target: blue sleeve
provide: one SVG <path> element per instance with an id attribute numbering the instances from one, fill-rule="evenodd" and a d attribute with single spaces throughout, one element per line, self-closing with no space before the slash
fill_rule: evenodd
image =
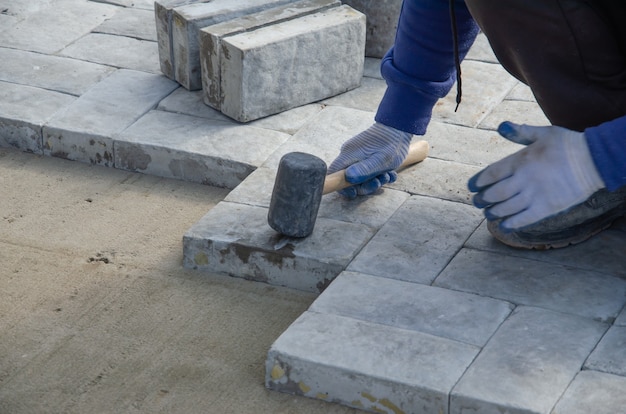
<path id="1" fill-rule="evenodd" d="M 448 94 L 456 79 L 453 39 L 450 15 L 450 0 L 404 0 L 400 16 L 394 45 L 382 60 L 381 72 L 387 83 L 387 88 L 376 115 L 376 121 L 395 128 L 418 135 L 424 135 L 432 114 L 432 109 L 438 100 Z M 455 4 L 455 11 L 457 26 L 457 39 L 460 58 L 463 59 L 471 46 L 478 32 L 478 27 L 471 16 L 463 0 L 453 0 Z"/>
<path id="2" fill-rule="evenodd" d="M 606 186 L 609 191 L 615 191 L 626 184 L 626 115 L 619 118 L 585 130 L 585 134 L 590 151 L 596 167 Z"/>

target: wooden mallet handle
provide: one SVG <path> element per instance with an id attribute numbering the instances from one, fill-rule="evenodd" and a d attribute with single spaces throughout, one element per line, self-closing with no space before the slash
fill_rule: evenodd
<path id="1" fill-rule="evenodd" d="M 423 161 L 428 156 L 429 148 L 427 141 L 421 140 L 420 141 L 414 142 L 410 145 L 408 154 L 403 163 L 399 166 L 397 170 L 400 170 L 416 163 Z M 353 185 L 345 180 L 345 169 L 330 174 L 326 176 L 322 193 L 327 194 L 336 191 L 338 191 Z"/>

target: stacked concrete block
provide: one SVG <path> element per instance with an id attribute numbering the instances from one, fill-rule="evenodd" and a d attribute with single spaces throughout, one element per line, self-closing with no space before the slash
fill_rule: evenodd
<path id="1" fill-rule="evenodd" d="M 201 28 L 288 3 L 295 0 L 212 0 L 212 1 L 195 3 L 173 8 L 171 25 L 172 47 L 174 66 L 175 80 L 189 90 L 201 90 L 201 85 L 199 50 L 199 32 Z"/>
<path id="2" fill-rule="evenodd" d="M 365 15 L 345 5 L 226 38 L 222 41 L 221 74 L 221 112 L 239 122 L 247 122 L 345 92 L 359 86 L 362 78 L 364 61 L 365 33 Z"/>
<path id="3" fill-rule="evenodd" d="M 402 0 L 344 0 L 343 3 L 352 7 L 364 13 L 367 17 L 367 36 L 365 53 L 367 57 L 382 58 L 394 42 L 398 19 L 402 4 Z"/>
<path id="4" fill-rule="evenodd" d="M 222 50 L 222 39 L 242 33 L 247 32 L 302 16 L 310 14 L 341 5 L 340 0 L 302 0 L 279 7 L 256 13 L 204 28 L 200 30 L 200 56 L 203 96 L 205 104 L 219 110 L 221 101 L 221 75 L 220 66 Z"/>
<path id="5" fill-rule="evenodd" d="M 157 0 L 154 5 L 156 28 L 160 65 L 163 74 L 175 81 L 175 65 L 172 44 L 172 22 L 173 8 L 199 2 L 201 0 Z M 203 0 L 206 2 L 211 0 Z"/>

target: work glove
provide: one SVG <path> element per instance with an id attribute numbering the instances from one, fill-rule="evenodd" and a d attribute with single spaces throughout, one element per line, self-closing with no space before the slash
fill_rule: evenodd
<path id="1" fill-rule="evenodd" d="M 527 146 L 519 151 L 487 167 L 470 179 L 468 185 L 470 191 L 478 193 L 473 196 L 473 204 L 479 208 L 484 208 L 485 217 L 490 221 L 503 219 L 499 225 L 502 231 L 512 231 L 521 229 L 564 211 L 587 200 L 593 193 L 605 186 L 593 162 L 584 134 L 556 126 L 536 127 L 505 122 L 499 126 L 498 131 L 503 137 L 513 142 Z"/>
<path id="2" fill-rule="evenodd" d="M 379 123 L 375 123 L 371 127 L 346 141 L 342 146 L 340 154 L 331 164 L 328 169 L 329 174 L 346 168 L 345 180 L 354 185 L 338 192 L 351 200 L 359 195 L 368 195 L 376 192 L 379 188 L 388 183 L 393 183 L 397 178 L 397 174 L 394 170 L 399 167 L 407 156 L 411 140 L 413 135 Z"/>

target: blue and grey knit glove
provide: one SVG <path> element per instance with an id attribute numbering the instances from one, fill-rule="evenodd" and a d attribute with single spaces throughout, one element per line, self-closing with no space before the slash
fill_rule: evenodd
<path id="1" fill-rule="evenodd" d="M 397 174 L 394 170 L 399 167 L 407 156 L 412 137 L 413 135 L 379 123 L 375 123 L 371 127 L 348 140 L 342 145 L 340 154 L 331 164 L 328 169 L 329 174 L 346 168 L 345 180 L 354 185 L 338 192 L 348 198 L 354 198 L 360 195 L 367 195 L 372 194 L 385 184 L 394 182 L 397 178 Z"/>

